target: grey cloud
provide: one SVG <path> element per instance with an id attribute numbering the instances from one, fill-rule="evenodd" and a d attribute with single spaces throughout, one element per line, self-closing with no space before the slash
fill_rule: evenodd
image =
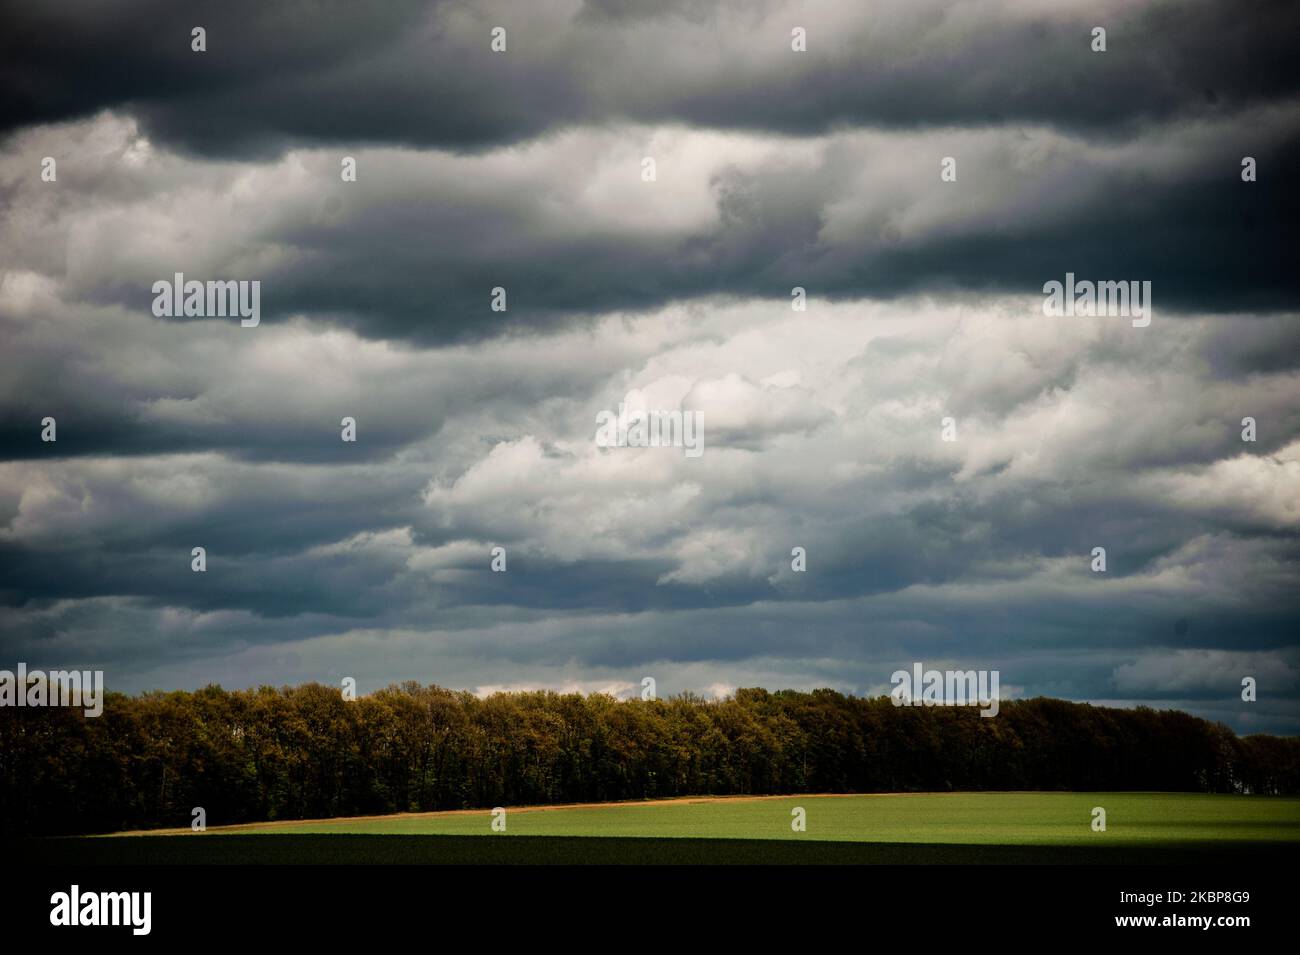
<path id="1" fill-rule="evenodd" d="M 1294 533 L 1294 522 L 1272 502 L 1286 489 L 1286 466 L 1267 454 L 1245 458 L 1234 417 L 1240 396 L 1229 390 L 1204 390 L 1192 365 L 1160 385 L 1180 397 L 1179 409 L 1112 396 L 1112 418 L 1098 431 L 1096 401 L 1076 397 L 1112 384 L 1140 360 L 1076 326 L 1067 332 L 1036 319 L 1001 319 L 1007 304 L 990 303 L 980 324 L 956 308 L 930 316 L 915 302 L 890 336 L 869 319 L 885 306 L 835 307 L 819 342 L 786 372 L 802 413 L 825 409 L 789 430 L 772 406 L 756 416 L 751 404 L 764 389 L 715 371 L 738 362 L 762 380 L 789 364 L 784 339 L 798 337 L 807 319 L 783 306 L 733 309 L 748 320 L 734 329 L 725 307 L 631 375 L 614 364 L 585 384 L 593 396 L 565 402 L 550 389 L 549 414 L 530 404 L 539 382 L 505 378 L 517 395 L 498 394 L 491 421 L 526 437 L 482 442 L 472 394 L 463 396 L 451 428 L 408 444 L 400 457 L 301 464 L 230 455 L 215 434 L 217 455 L 27 459 L 6 466 L 6 551 L 11 605 L 126 594 L 157 605 L 244 610 L 271 617 L 321 613 L 395 627 L 465 608 L 642 613 L 793 601 L 833 601 L 931 586 L 993 588 L 1057 562 L 1073 568 L 1062 585 L 1080 601 L 1096 585 L 1086 566 L 1092 546 L 1108 546 L 1111 579 L 1132 579 L 1137 590 L 1106 598 L 1127 606 L 1113 640 L 1158 639 L 1180 618 L 1196 621 L 1188 640 L 1285 640 L 1294 548 L 1247 546 Z M 598 451 L 590 409 L 628 385 L 654 395 L 670 381 L 712 420 L 760 421 L 783 437 L 777 442 L 722 427 L 698 463 L 671 451 Z M 969 379 L 961 398 L 961 437 L 950 453 L 937 438 L 945 385 L 959 354 L 1001 365 L 1020 352 L 1031 356 L 1026 400 L 998 405 L 999 379 Z M 1199 319 L 1171 327 L 1145 356 L 1183 352 L 1219 335 L 1227 319 Z M 393 408 L 421 405 L 420 368 L 451 368 L 438 352 L 402 356 L 403 382 L 385 399 Z M 1037 626 L 1078 626 L 1094 612 L 1059 596 L 1035 611 Z M 1239 564 L 1253 573 L 1252 610 L 1223 610 L 1240 578 L 1188 577 Z M 1276 453 L 1293 462 L 1298 423 L 1264 415 Z M 268 373 L 267 392 L 300 388 L 300 368 L 259 363 L 253 349 L 247 359 Z M 499 342 L 463 351 L 463 382 L 501 355 Z M 1215 468 L 1240 460 L 1258 489 L 1243 497 Z M 614 324 L 601 333 L 610 339 L 656 334 L 655 320 Z M 490 543 L 509 546 L 511 573 L 500 577 L 485 570 Z M 785 571 L 794 544 L 807 547 L 816 572 L 803 577 Z M 1187 439 L 1179 418 L 1200 422 L 1219 417 L 1221 434 Z M 1152 602 L 1141 590 L 1171 571 L 1179 581 L 1168 596 Z M 209 548 L 209 575 L 190 574 L 187 553 L 197 543 Z M 1295 394 L 1294 375 L 1271 378 L 1279 395 Z M 299 332 L 290 339 L 302 356 L 319 346 Z M 891 356 L 907 386 L 870 354 Z M 826 361 L 822 374 L 798 373 L 800 363 Z M 1087 624 L 1090 641 L 1111 640 Z M 267 404 L 268 426 L 280 409 Z"/>
<path id="2" fill-rule="evenodd" d="M 407 678 L 458 686 L 623 686 L 655 674 L 662 693 L 755 684 L 875 692 L 912 660 L 999 669 L 1016 694 L 1182 706 L 1246 729 L 1300 730 L 1295 658 L 1300 404 L 1294 193 L 1286 179 L 1300 154 L 1300 102 L 1289 46 L 1294 4 L 930 4 L 670 3 L 388 4 L 363 16 L 350 4 L 319 3 L 308 17 L 263 4 L 186 6 L 5 3 L 0 91 L 0 654 L 36 665 L 103 664 L 115 689 L 360 678 L 364 689 Z M 634 394 L 652 408 L 702 411 L 706 453 L 594 446 L 595 415 Z M 263 323 L 153 317 L 151 284 L 174 274 L 262 281 Z M 1043 316 L 1041 285 L 1070 271 L 1082 278 L 1151 280 L 1156 317 L 1144 330 L 1123 319 Z M 1243 705 L 1233 683 L 1244 668 L 1261 674 L 1260 704 Z M 809 28 L 810 53 L 788 51 L 793 16 Z M 1086 50 L 1094 19 L 1110 30 L 1106 55 Z M 487 28 L 509 27 L 509 54 L 489 53 Z M 209 26 L 210 53 L 188 52 L 193 24 Z M 208 548 L 207 574 L 189 571 L 190 547 Z M 507 547 L 508 573 L 488 569 L 491 546 Z M 58 157 L 58 183 L 39 180 L 41 157 Z M 339 441 L 342 416 L 358 419 L 357 444 Z M 340 181 L 341 156 L 358 158 L 358 182 Z M 59 419 L 57 443 L 39 440 L 44 415 Z M 957 183 L 939 180 L 941 157 L 957 158 Z M 1107 547 L 1107 573 L 1089 570 L 1092 547 Z M 1239 178 L 1244 155 L 1259 160 L 1259 182 Z M 489 310 L 492 287 L 507 288 L 509 311 Z M 791 287 L 807 288 L 808 311 L 791 311 Z M 1244 415 L 1257 418 L 1258 441 L 1240 440 Z M 793 546 L 807 548 L 808 572 L 790 568 Z M 657 181 L 640 181 L 642 157 L 657 159 Z M 958 440 L 940 440 L 942 417 L 956 417 Z"/>
<path id="3" fill-rule="evenodd" d="M 473 160 L 442 153 L 361 152 L 359 182 L 339 182 L 337 152 L 296 153 L 271 166 L 187 164 L 140 149 L 128 121 L 109 118 L 71 132 L 64 144 L 84 151 L 98 138 L 116 142 L 95 161 L 109 179 L 102 198 L 89 184 L 58 201 L 32 174 L 49 143 L 34 137 L 7 161 L 12 225 L 0 233 L 13 250 L 13 266 L 63 278 L 67 296 L 149 313 L 153 282 L 174 275 L 261 280 L 264 323 L 282 323 L 305 315 L 376 338 L 431 344 L 549 331 L 615 311 L 640 312 L 704 296 L 787 298 L 796 284 L 822 299 L 886 298 L 918 293 L 1033 293 L 1070 272 L 1081 278 L 1151 281 L 1156 315 L 1208 309 L 1250 313 L 1295 308 L 1300 291 L 1288 254 L 1300 212 L 1281 172 L 1297 160 L 1298 108 L 1287 107 L 1225 124 L 1162 127 L 1122 145 L 1096 145 L 1037 129 L 907 134 L 848 134 L 812 141 L 731 138 L 685 130 L 586 130 Z M 659 152 L 660 181 L 639 181 L 640 148 Z M 950 150 L 961 154 L 958 183 L 940 183 L 938 159 Z M 1248 148 L 1262 165 L 1260 182 L 1242 183 L 1239 155 Z M 1269 361 L 1293 364 L 1298 350 L 1284 340 Z M 490 309 L 495 287 L 507 289 L 507 312 Z M 174 185 L 185 169 L 196 176 L 187 189 Z M 78 220 L 76 243 L 65 241 L 71 218 Z M 154 173 L 161 178 L 153 193 L 141 191 Z"/>
<path id="4" fill-rule="evenodd" d="M 1300 86 L 1289 43 L 1298 16 L 1292 3 L 1173 3 L 1082 5 L 989 4 L 952 9 L 941 3 L 896 2 L 887 8 L 734 2 L 704 9 L 693 3 L 672 4 L 651 17 L 624 4 L 547 5 L 387 3 L 378 11 L 338 2 L 319 3 L 305 16 L 256 2 L 175 4 L 144 0 L 107 9 L 77 0 L 27 4 L 6 0 L 0 129 L 85 116 L 104 108 L 127 108 L 145 122 L 150 134 L 187 150 L 220 154 L 263 152 L 306 141 L 395 143 L 476 149 L 536 136 L 568 124 L 630 119 L 809 134 L 843 125 L 912 126 L 1030 122 L 1109 132 L 1149 120 L 1216 114 L 1295 94 Z M 488 31 L 499 24 L 510 30 L 508 53 L 491 53 Z M 197 24 L 209 29 L 208 53 L 190 53 L 188 32 Z M 788 46 L 794 25 L 809 30 L 809 53 L 793 54 Z M 1100 22 L 1109 30 L 1107 53 L 1090 51 L 1090 30 Z"/>

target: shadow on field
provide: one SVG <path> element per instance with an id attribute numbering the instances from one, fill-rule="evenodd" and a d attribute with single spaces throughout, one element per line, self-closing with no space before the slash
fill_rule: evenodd
<path id="1" fill-rule="evenodd" d="M 779 864 L 1054 864 L 1155 865 L 1278 860 L 1294 852 L 1294 845 L 1213 842 L 1141 846 L 1037 846 L 880 843 L 769 840 L 613 838 L 608 837 L 266 834 L 231 836 L 199 835 L 30 839 L 19 844 L 19 855 L 32 865 L 412 864 L 485 865 L 576 864 Z"/>

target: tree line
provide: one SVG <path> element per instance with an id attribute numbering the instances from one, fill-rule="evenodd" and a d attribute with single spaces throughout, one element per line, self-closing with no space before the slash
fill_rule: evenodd
<path id="1" fill-rule="evenodd" d="M 1238 736 L 1228 727 L 1177 711 L 1105 708 L 1047 698 L 1006 701 L 993 719 L 969 707 L 895 707 L 888 697 L 859 698 L 828 690 L 808 692 L 741 689 L 728 699 L 707 700 L 691 694 L 651 701 L 548 692 L 499 693 L 486 697 L 409 682 L 349 701 L 337 689 L 319 684 L 235 691 L 212 686 L 193 692 L 108 694 L 100 718 L 69 708 L 0 708 L 0 826 L 6 834 L 68 834 L 189 825 L 193 807 L 204 807 L 208 824 L 468 808 L 703 795 L 975 790 L 1147 790 L 1269 794 L 1300 793 L 1300 737 Z"/>

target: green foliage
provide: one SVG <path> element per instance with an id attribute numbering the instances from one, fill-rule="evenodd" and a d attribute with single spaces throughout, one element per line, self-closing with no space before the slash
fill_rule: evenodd
<path id="1" fill-rule="evenodd" d="M 1227 728 L 1177 711 L 1116 710 L 1049 699 L 1003 702 L 997 718 L 981 718 L 975 708 L 895 708 L 887 697 L 862 699 L 822 689 L 814 692 L 740 690 L 733 699 L 707 701 L 691 695 L 651 702 L 548 692 L 504 693 L 484 697 L 408 682 L 350 702 L 326 685 L 229 691 L 213 686 L 191 693 L 109 694 L 101 718 L 62 708 L 0 709 L 0 828 L 7 834 L 84 833 L 188 825 L 192 807 L 203 806 L 211 824 L 694 795 L 1011 790 L 1300 793 L 1300 739 L 1237 735 Z"/>

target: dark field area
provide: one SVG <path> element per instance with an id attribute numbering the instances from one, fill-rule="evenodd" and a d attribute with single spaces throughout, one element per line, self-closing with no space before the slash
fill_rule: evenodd
<path id="1" fill-rule="evenodd" d="M 776 864 L 999 864 L 1172 865 L 1218 863 L 1277 864 L 1295 857 L 1295 846 L 1220 842 L 1172 846 L 1071 846 L 874 843 L 716 839 L 672 839 L 518 836 L 448 836 L 259 834 L 256 838 L 208 838 L 185 836 L 74 838 L 23 841 L 17 848 L 29 865 L 413 864 L 486 865 L 579 864 Z"/>

